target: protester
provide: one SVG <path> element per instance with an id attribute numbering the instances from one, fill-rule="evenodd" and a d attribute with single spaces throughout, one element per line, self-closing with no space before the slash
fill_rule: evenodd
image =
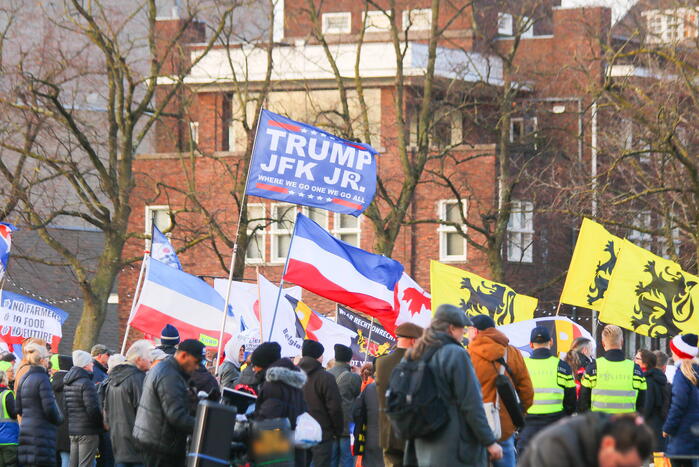
<path id="1" fill-rule="evenodd" d="M 363 391 L 367 386 L 375 381 L 374 374 L 374 366 L 372 362 L 367 362 L 362 365 L 360 371 L 360 375 L 362 382 L 360 390 Z"/>
<path id="2" fill-rule="evenodd" d="M 57 370 L 51 377 L 51 385 L 55 395 L 56 401 L 61 413 L 65 414 L 67 413 L 65 404 L 64 379 L 69 370 L 73 365 L 72 357 L 65 355 L 54 355 L 50 358 L 56 362 L 54 365 Z M 58 456 L 57 463 L 63 467 L 69 467 L 70 463 L 70 440 L 67 420 L 63 420 L 61 424 L 58 426 L 56 447 Z"/>
<path id="3" fill-rule="evenodd" d="M 205 365 L 204 357 L 191 376 L 190 384 L 194 389 L 193 393 L 195 397 L 193 401 L 194 408 L 195 410 L 198 403 L 198 393 L 203 392 L 207 394 L 206 399 L 217 402 L 221 397 L 221 390 L 218 382 L 214 376 L 209 372 Z"/>
<path id="4" fill-rule="evenodd" d="M 15 373 L 14 366 L 17 358 L 12 352 L 7 352 L 0 358 L 0 362 L 2 365 L 0 368 L 5 372 L 8 379 L 8 387 L 14 391 Z"/>
<path id="5" fill-rule="evenodd" d="M 579 398 L 581 386 L 581 381 L 585 371 L 585 369 L 592 361 L 592 340 L 583 337 L 579 337 L 574 339 L 569 350 L 566 354 L 566 361 L 572 370 L 575 378 L 576 388 L 576 396 Z"/>
<path id="6" fill-rule="evenodd" d="M 173 467 L 184 466 L 186 454 L 186 437 L 192 433 L 194 426 L 194 418 L 190 411 L 187 380 L 200 364 L 206 347 L 200 342 L 193 339 L 187 339 L 179 344 L 176 352 L 149 371 L 144 381 L 143 390 L 138 406 L 132 436 L 142 451 L 145 464 L 150 467 Z"/>
<path id="7" fill-rule="evenodd" d="M 533 403 L 534 394 L 530 376 L 521 354 L 516 347 L 509 345 L 509 339 L 500 331 L 495 328 L 495 323 L 489 315 L 478 315 L 471 318 L 473 325 L 469 327 L 469 350 L 475 372 L 480 383 L 484 402 L 496 403 L 497 392 L 495 382 L 501 368 L 501 364 L 498 360 L 506 362 L 504 373 L 510 378 L 519 398 L 522 411 L 526 411 Z M 514 434 L 515 428 L 511 417 L 505 404 L 500 402 L 499 408 L 501 436 L 498 442 L 503 449 L 503 458 L 492 462 L 494 467 L 514 467 L 516 463 L 516 455 Z"/>
<path id="8" fill-rule="evenodd" d="M 228 388 L 233 389 L 237 383 L 241 371 L 240 366 L 245 360 L 245 350 L 244 341 L 240 334 L 229 339 L 225 347 L 225 358 L 218 368 L 218 376 L 222 386 Z"/>
<path id="9" fill-rule="evenodd" d="M 623 414 L 611 415 L 603 413 L 593 412 L 580 416 L 567 418 L 541 431 L 534 438 L 518 463 L 518 467 L 621 467 L 625 466 L 632 467 L 640 466 L 651 455 L 653 440 L 652 430 L 636 414 Z"/>
<path id="10" fill-rule="evenodd" d="M 679 369 L 675 376 L 672 386 L 672 398 L 668 415 L 662 428 L 663 436 L 667 438 L 667 442 L 665 450 L 666 455 L 686 455 L 699 456 L 699 438 L 693 432 L 699 421 L 699 380 L 698 337 L 694 333 L 675 336 L 670 342 L 670 348 L 674 358 L 680 362 Z M 687 461 L 672 460 L 672 467 L 680 467 L 696 465 L 691 460 Z"/>
<path id="11" fill-rule="evenodd" d="M 97 344 L 91 348 L 91 355 L 93 359 L 93 368 L 92 372 L 93 376 L 92 380 L 94 384 L 98 384 L 107 378 L 108 366 L 108 360 L 112 353 L 105 345 Z"/>
<path id="12" fill-rule="evenodd" d="M 307 381 L 303 388 L 304 397 L 309 413 L 319 424 L 322 430 L 322 439 L 319 444 L 311 448 L 311 454 L 314 466 L 326 466 L 331 464 L 332 452 L 334 439 L 342 436 L 343 426 L 343 417 L 341 396 L 334 376 L 324 370 L 321 364 L 324 348 L 321 343 L 306 339 L 302 345 L 302 357 L 298 365 L 307 375 Z"/>
<path id="13" fill-rule="evenodd" d="M 412 348 L 417 340 L 423 335 L 423 328 L 412 323 L 404 323 L 396 327 L 396 347 L 394 351 L 377 359 L 375 363 L 375 378 L 377 390 L 379 414 L 380 445 L 383 451 L 383 457 L 384 463 L 387 467 L 402 466 L 403 462 L 405 441 L 398 438 L 384 410 L 385 406 L 385 395 L 388 388 L 392 371 L 402 359 L 408 349 Z"/>
<path id="14" fill-rule="evenodd" d="M 126 362 L 109 368 L 110 372 L 105 391 L 104 402 L 105 422 L 109 428 L 109 433 L 117 467 L 136 467 L 143 464 L 144 460 L 132 436 L 136 415 L 146 376 L 146 371 L 150 370 L 152 344 L 146 340 L 138 340 L 131 345 L 126 354 Z"/>
<path id="15" fill-rule="evenodd" d="M 98 453 L 99 441 L 99 435 L 103 427 L 103 419 L 96 388 L 91 378 L 94 364 L 90 354 L 81 350 L 75 350 L 72 356 L 74 366 L 69 370 L 64 379 L 65 389 L 65 401 L 70 439 L 70 467 L 91 467 Z"/>
<path id="16" fill-rule="evenodd" d="M 564 361 L 553 355 L 550 350 L 553 344 L 553 340 L 549 331 L 545 326 L 537 326 L 532 331 L 530 337 L 530 346 L 533 350 L 530 358 L 524 359 L 531 379 L 534 391 L 534 399 L 525 419 L 525 425 L 519 434 L 517 445 L 517 455 L 521 456 L 525 450 L 528 443 L 539 431 L 567 415 L 574 414 L 576 407 L 576 388 L 573 374 L 570 366 Z"/>
<path id="17" fill-rule="evenodd" d="M 646 422 L 653 431 L 655 435 L 655 442 L 654 447 L 656 451 L 663 451 L 664 444 L 662 434 L 662 426 L 667 415 L 667 408 L 669 407 L 666 390 L 667 382 L 665 374 L 660 370 L 656 368 L 657 362 L 657 357 L 652 351 L 645 349 L 641 349 L 637 353 L 634 361 L 641 366 L 647 385 L 644 407 L 637 410 L 643 415 Z"/>
<path id="18" fill-rule="evenodd" d="M 168 357 L 168 354 L 167 354 L 162 350 L 158 348 L 155 348 L 151 350 L 150 355 L 152 364 L 151 365 L 151 369 L 153 368 L 159 363 Z"/>
<path id="19" fill-rule="evenodd" d="M 352 413 L 355 426 L 354 439 L 357 444 L 358 434 L 361 433 L 364 443 L 364 450 L 361 456 L 361 467 L 384 467 L 382 450 L 380 445 L 379 424 L 378 418 L 379 414 L 378 399 L 376 384 L 373 378 L 369 378 L 365 381 L 370 381 L 363 389 L 353 407 Z M 359 422 L 361 419 L 364 423 Z"/>
<path id="20" fill-rule="evenodd" d="M 18 385 L 21 381 L 22 377 L 28 372 L 32 364 L 28 361 L 26 351 L 27 346 L 31 344 L 38 344 L 46 349 L 46 340 L 31 337 L 26 339 L 22 343 L 22 359 L 18 362 L 15 363 L 15 384 Z M 48 351 L 45 354 L 50 355 Z"/>
<path id="21" fill-rule="evenodd" d="M 109 357 L 107 364 L 107 370 L 108 378 L 112 371 L 112 370 L 118 366 L 127 362 L 127 360 L 125 356 L 121 354 L 114 354 Z"/>
<path id="22" fill-rule="evenodd" d="M 241 375 L 240 379 L 242 384 L 251 385 L 252 389 L 259 395 L 262 386 L 265 380 L 265 372 L 268 367 L 281 358 L 281 346 L 275 342 L 264 342 L 257 347 L 251 355 L 251 363 Z"/>
<path id="23" fill-rule="evenodd" d="M 620 327 L 613 325 L 606 325 L 602 332 L 602 345 L 605 351 L 604 355 L 591 363 L 586 368 L 581 384 L 581 390 L 577 408 L 581 413 L 590 410 L 611 413 L 624 413 L 642 409 L 645 403 L 646 381 L 640 366 L 631 361 L 626 359 L 622 349 L 623 343 L 623 334 Z"/>
<path id="24" fill-rule="evenodd" d="M 0 371 L 0 402 L 2 411 L 0 421 L 0 467 L 17 467 L 17 448 L 19 440 L 19 428 L 17 420 L 17 414 L 15 406 L 15 400 L 13 391 L 9 389 L 7 376 L 4 371 Z"/>
<path id="25" fill-rule="evenodd" d="M 170 324 L 168 324 L 162 329 L 160 339 L 161 345 L 156 348 L 160 349 L 169 355 L 174 355 L 177 349 L 176 345 L 177 346 L 180 342 L 180 337 L 177 328 Z"/>
<path id="26" fill-rule="evenodd" d="M 307 379 L 306 374 L 293 364 L 289 358 L 280 358 L 264 369 L 265 375 L 265 380 L 260 389 L 253 418 L 259 420 L 279 418 L 288 418 L 293 431 L 296 426 L 296 418 L 307 410 L 302 389 Z"/>
<path id="27" fill-rule="evenodd" d="M 478 381 L 468 353 L 461 344 L 464 337 L 465 326 L 472 324 L 462 309 L 451 305 L 440 305 L 434 314 L 431 324 L 412 348 L 407 351 L 405 358 L 418 361 L 432 347 L 438 348 L 427 363 L 435 379 L 435 383 L 439 394 L 448 405 L 449 422 L 438 433 L 426 438 L 415 439 L 415 449 L 419 466 L 468 466 L 479 467 L 488 465 L 488 455 L 493 461 L 502 458 L 502 449 L 498 444 L 488 424 L 483 407 L 483 401 Z"/>
<path id="28" fill-rule="evenodd" d="M 334 467 L 353 467 L 353 458 L 351 450 L 349 425 L 351 421 L 351 409 L 355 399 L 359 396 L 361 389 L 361 377 L 353 372 L 349 364 L 352 358 L 353 353 L 351 348 L 341 344 L 335 344 L 334 348 L 335 354 L 335 362 L 333 366 L 329 371 L 335 378 L 339 389 L 342 400 L 343 414 L 343 435 L 334 442 L 333 453 L 331 464 Z"/>
<path id="29" fill-rule="evenodd" d="M 18 457 L 19 464 L 23 466 L 54 466 L 56 461 L 56 438 L 57 426 L 63 422 L 63 415 L 57 406 L 56 401 L 47 372 L 49 354 L 44 345 L 33 342 L 23 346 L 23 360 L 26 364 L 22 378 L 18 382 L 16 388 L 16 412 L 21 417 L 19 438 Z"/>

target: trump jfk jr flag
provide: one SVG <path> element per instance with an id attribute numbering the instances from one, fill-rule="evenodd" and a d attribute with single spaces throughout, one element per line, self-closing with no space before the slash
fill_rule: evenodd
<path id="1" fill-rule="evenodd" d="M 585 217 L 582 224 L 573 254 L 564 286 L 561 295 L 560 302 L 568 304 L 598 310 L 602 309 L 604 299 L 612 272 L 616 264 L 622 239 L 609 233 L 603 226 Z"/>
<path id="2" fill-rule="evenodd" d="M 699 333 L 699 316 L 696 311 L 699 305 L 699 277 L 685 272 L 678 264 L 658 256 L 624 239 L 609 285 L 600 315 L 600 321 L 610 324 L 614 324 L 644 335 L 655 337 L 674 336 L 681 333 Z"/>
<path id="3" fill-rule="evenodd" d="M 374 196 L 376 185 L 376 151 L 370 145 L 339 138 L 318 128 L 263 110 L 260 116 L 246 189 L 246 194 L 292 203 L 316 207 L 357 216 L 370 204 Z"/>
<path id="4" fill-rule="evenodd" d="M 462 308 L 467 315 L 472 316 L 480 314 L 487 314 L 492 317 L 498 326 L 524 320 L 532 319 L 538 302 L 536 298 L 516 293 L 513 289 L 505 285 L 487 280 L 477 275 L 455 267 L 445 265 L 435 261 L 430 262 L 430 276 L 433 310 L 443 304 L 450 304 Z"/>

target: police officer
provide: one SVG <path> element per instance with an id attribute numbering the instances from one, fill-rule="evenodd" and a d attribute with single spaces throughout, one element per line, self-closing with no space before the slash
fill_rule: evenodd
<path id="1" fill-rule="evenodd" d="M 614 325 L 606 325 L 602 333 L 602 344 L 605 351 L 604 355 L 587 366 L 581 382 L 580 398 L 578 402 L 578 411 L 583 412 L 589 410 L 610 413 L 624 413 L 636 411 L 636 407 L 643 408 L 645 400 L 646 380 L 639 365 L 630 360 L 626 360 L 622 350 L 623 342 L 623 334 L 621 329 Z"/>
<path id="2" fill-rule="evenodd" d="M 0 432 L 0 465 L 5 466 L 17 466 L 17 453 L 19 437 L 19 426 L 17 420 L 17 414 L 15 408 L 15 404 L 14 393 L 8 386 L 7 376 L 4 371 L 0 371 L 0 401 L 1 405 Z"/>
<path id="3" fill-rule="evenodd" d="M 530 337 L 531 357 L 524 359 L 534 388 L 534 398 L 533 405 L 528 409 L 525 426 L 521 431 L 517 446 L 518 456 L 522 455 L 527 444 L 541 429 L 575 411 L 576 403 L 576 387 L 573 374 L 569 365 L 551 353 L 553 341 L 549 330 L 543 326 L 537 326 L 532 331 Z"/>

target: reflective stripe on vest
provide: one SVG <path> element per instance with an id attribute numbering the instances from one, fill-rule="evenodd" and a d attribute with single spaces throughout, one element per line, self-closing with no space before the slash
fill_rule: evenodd
<path id="1" fill-rule="evenodd" d="M 555 413 L 563 411 L 564 390 L 558 384 L 558 371 L 559 359 L 553 355 L 545 359 L 524 358 L 534 389 L 534 397 L 533 404 L 527 411 L 528 414 L 544 414 Z"/>
<path id="2" fill-rule="evenodd" d="M 612 362 L 603 357 L 599 357 L 596 362 L 597 372 L 596 384 L 591 391 L 591 410 L 595 411 L 611 413 L 623 413 L 635 411 L 635 404 L 637 395 L 637 391 L 633 388 L 634 362 L 630 360 L 626 360 L 618 362 Z"/>

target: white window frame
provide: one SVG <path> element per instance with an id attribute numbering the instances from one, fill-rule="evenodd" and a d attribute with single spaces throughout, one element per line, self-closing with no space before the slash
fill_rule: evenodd
<path id="1" fill-rule="evenodd" d="M 648 250 L 652 252 L 653 242 L 653 235 L 650 233 L 644 232 L 637 230 L 631 229 L 627 237 L 627 239 L 636 245 Z M 632 222 L 632 225 L 645 229 L 652 229 L 652 213 L 648 210 L 644 210 L 636 213 Z"/>
<path id="2" fill-rule="evenodd" d="M 528 27 L 522 31 L 521 30 L 520 37 L 523 38 L 533 38 L 534 36 L 534 23 L 531 18 L 526 16 L 522 16 L 521 19 L 521 24 L 524 25 L 528 25 Z"/>
<path id="3" fill-rule="evenodd" d="M 248 242 L 254 239 L 261 243 L 261 258 L 249 258 L 247 254 L 247 248 L 245 252 L 245 264 L 263 264 L 266 259 L 266 228 L 259 229 L 249 228 L 249 222 L 247 231 L 248 237 Z M 263 218 L 266 217 L 266 203 L 247 203 L 246 209 L 248 209 L 248 217 L 250 208 L 262 208 L 262 212 Z M 254 237 L 251 238 L 250 235 L 253 235 L 254 230 Z"/>
<path id="4" fill-rule="evenodd" d="M 365 26 L 365 32 L 372 33 L 377 33 L 386 32 L 390 31 L 390 20 L 388 16 L 383 12 L 379 10 L 370 10 L 363 13 L 362 19 Z M 386 27 L 384 28 L 376 25 L 373 21 L 374 19 L 378 19 L 377 23 L 386 22 Z"/>
<path id="5" fill-rule="evenodd" d="M 439 224 L 437 230 L 439 237 L 439 257 L 441 262 L 463 262 L 467 261 L 468 255 L 468 245 L 466 239 L 462 237 L 463 245 L 463 255 L 447 255 L 447 242 L 448 234 L 458 232 L 457 228 L 454 226 Z M 444 221 L 447 219 L 447 207 L 454 204 L 458 205 L 458 200 L 454 199 L 438 200 L 438 210 L 437 214 L 439 220 Z M 467 202 L 462 200 L 463 214 L 466 218 L 468 210 Z M 467 228 L 465 224 L 461 224 L 462 231 L 466 232 Z"/>
<path id="6" fill-rule="evenodd" d="M 150 236 L 152 232 L 152 212 L 165 212 L 171 214 L 171 210 L 169 205 L 145 205 L 145 234 Z M 171 215 L 167 217 L 171 220 L 165 228 L 157 227 L 162 231 L 170 229 L 172 225 Z M 165 235 L 169 236 L 169 232 Z"/>
<path id="7" fill-rule="evenodd" d="M 642 13 L 646 21 L 647 38 L 649 43 L 670 43 L 683 40 L 696 38 L 699 31 L 699 8 L 674 8 L 676 9 L 654 10 L 649 10 Z"/>
<path id="8" fill-rule="evenodd" d="M 403 30 L 416 31 L 430 31 L 432 26 L 431 22 L 432 20 L 432 12 L 431 8 L 424 8 L 422 9 L 416 9 L 404 10 L 402 14 L 402 18 Z M 425 24 L 421 24 L 418 20 L 416 23 L 415 19 L 417 15 L 426 15 L 427 20 Z M 411 22 L 411 16 L 414 19 Z"/>
<path id="9" fill-rule="evenodd" d="M 330 13 L 322 13 L 322 32 L 325 34 L 348 34 L 351 32 L 352 24 L 352 18 L 351 12 L 334 12 Z M 338 19 L 340 18 L 344 19 L 347 23 L 341 28 L 329 27 L 329 22 L 334 19 Z"/>
<path id="10" fill-rule="evenodd" d="M 680 236 L 680 227 L 673 227 L 670 232 L 672 244 L 672 248 L 675 256 L 679 256 L 682 243 L 682 240 Z M 663 235 L 659 240 L 661 244 L 660 247 L 661 257 L 668 259 L 672 258 L 669 251 L 667 247 L 668 239 Z"/>
<path id="11" fill-rule="evenodd" d="M 533 202 L 521 200 L 512 200 L 510 214 L 507 229 L 507 259 L 509 262 L 526 263 L 533 263 L 533 249 L 535 229 L 534 228 L 534 207 Z M 529 215 L 524 224 L 515 226 L 513 221 L 514 219 L 513 214 L 522 214 Z M 532 240 L 526 245 L 524 245 L 524 237 L 530 235 Z M 518 246 L 517 251 L 510 246 L 516 243 Z M 518 236 L 518 242 L 513 241 L 514 236 Z"/>
<path id="12" fill-rule="evenodd" d="M 330 212 L 321 208 L 314 208 L 307 206 L 302 206 L 301 209 L 302 214 L 303 214 L 310 219 L 317 223 L 315 219 L 311 218 L 310 214 L 310 210 L 312 209 L 316 209 L 320 211 L 322 211 L 326 213 L 325 219 L 325 223 L 323 224 L 318 224 L 326 230 L 329 230 L 328 225 L 329 227 L 329 220 L 330 216 L 329 214 Z"/>
<path id="13" fill-rule="evenodd" d="M 278 249 L 278 239 L 282 236 L 293 235 L 294 224 L 293 226 L 293 222 L 289 229 L 279 228 L 277 221 L 278 218 L 276 210 L 280 207 L 284 207 L 288 206 L 294 208 L 294 212 L 298 212 L 298 206 L 291 203 L 272 203 L 270 206 L 271 221 L 270 232 L 271 242 L 270 263 L 284 263 L 286 260 L 286 256 L 282 257 L 275 256 Z"/>
<path id="14" fill-rule="evenodd" d="M 190 123 L 189 121 L 190 138 L 193 145 L 198 145 L 199 143 L 199 122 L 197 121 L 191 121 Z"/>
<path id="15" fill-rule="evenodd" d="M 362 216 L 357 217 L 357 227 L 351 228 L 344 228 L 340 227 L 341 222 L 340 221 L 342 214 L 335 212 L 333 216 L 333 228 L 331 232 L 336 238 L 341 239 L 341 234 L 357 234 L 357 244 L 352 246 L 361 247 L 361 232 Z"/>
<path id="16" fill-rule="evenodd" d="M 521 117 L 510 117 L 510 143 L 515 144 L 525 144 L 527 138 L 533 138 L 534 144 L 536 148 L 535 139 L 536 141 L 536 135 L 538 131 L 538 117 L 535 116 L 531 117 Z M 521 122 L 522 134 L 518 135 L 516 140 L 515 135 L 514 127 L 516 122 Z M 528 121 L 533 124 L 533 131 L 528 133 L 526 131 Z"/>
<path id="17" fill-rule="evenodd" d="M 498 34 L 504 36 L 512 36 L 514 29 L 514 19 L 512 14 L 503 12 L 499 12 L 498 15 L 497 22 Z"/>

